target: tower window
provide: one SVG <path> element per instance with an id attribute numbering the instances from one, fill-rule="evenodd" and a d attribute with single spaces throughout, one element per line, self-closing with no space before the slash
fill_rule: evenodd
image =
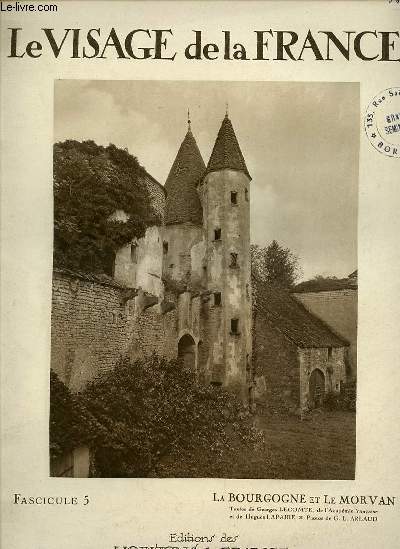
<path id="1" fill-rule="evenodd" d="M 332 347 L 328 347 L 328 358 L 329 360 L 332 356 Z"/>
<path id="2" fill-rule="evenodd" d="M 231 195 L 231 204 L 236 205 L 237 205 L 238 201 L 237 203 L 237 192 L 233 192 L 232 190 Z"/>
<path id="3" fill-rule="evenodd" d="M 231 319 L 231 334 L 234 335 L 238 335 L 239 333 L 239 319 Z"/>
<path id="4" fill-rule="evenodd" d="M 249 196 L 248 189 L 245 189 L 245 201 L 249 201 Z"/>
<path id="5" fill-rule="evenodd" d="M 133 263 L 137 263 L 137 245 L 135 244 L 131 244 L 130 254 L 131 256 L 131 262 Z"/>
<path id="6" fill-rule="evenodd" d="M 214 230 L 214 240 L 217 241 L 221 240 L 221 229 L 219 228 Z"/>
<path id="7" fill-rule="evenodd" d="M 166 254 L 168 253 L 168 242 L 164 241 L 163 242 L 163 253 Z"/>
<path id="8" fill-rule="evenodd" d="M 220 381 L 211 381 L 210 384 L 211 385 L 216 387 L 220 387 L 222 386 L 222 382 Z"/>
<path id="9" fill-rule="evenodd" d="M 236 253 L 230 253 L 230 267 L 234 268 L 237 267 L 238 267 L 238 254 Z"/>
<path id="10" fill-rule="evenodd" d="M 214 295 L 214 306 L 221 306 L 222 299 L 221 296 L 221 292 L 215 292 Z"/>

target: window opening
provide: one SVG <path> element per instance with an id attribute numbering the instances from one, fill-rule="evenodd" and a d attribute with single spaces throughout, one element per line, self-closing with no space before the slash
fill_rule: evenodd
<path id="1" fill-rule="evenodd" d="M 239 334 L 239 319 L 231 319 L 231 334 L 235 334 L 235 335 Z"/>
<path id="2" fill-rule="evenodd" d="M 137 245 L 135 244 L 131 244 L 131 251 L 130 249 L 131 257 L 131 262 L 133 263 L 137 263 Z"/>

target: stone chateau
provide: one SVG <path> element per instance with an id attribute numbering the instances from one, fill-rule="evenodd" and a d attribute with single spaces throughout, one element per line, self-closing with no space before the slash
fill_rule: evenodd
<path id="1" fill-rule="evenodd" d="M 310 312 L 292 294 L 252 281 L 250 265 L 250 211 L 251 177 L 230 120 L 227 114 L 222 122 L 208 164 L 204 162 L 189 124 L 164 186 L 147 173 L 144 178 L 153 206 L 162 219 L 159 225 L 147 228 L 144 238 L 134 239 L 116 253 L 113 277 L 97 276 L 55 269 L 53 279 L 52 336 L 51 367 L 71 390 L 78 391 L 102 372 L 113 368 L 121 356 L 144 357 L 154 352 L 169 358 L 179 356 L 196 374 L 199 383 L 221 385 L 237 393 L 242 400 L 261 407 L 296 412 L 318 405 L 326 391 L 339 391 L 346 377 L 347 340 Z M 127 216 L 122 209 L 112 214 L 112 219 L 126 222 Z"/>

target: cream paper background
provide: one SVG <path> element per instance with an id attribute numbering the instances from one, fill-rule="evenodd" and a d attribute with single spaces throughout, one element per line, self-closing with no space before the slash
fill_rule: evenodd
<path id="1" fill-rule="evenodd" d="M 212 492 L 303 492 L 308 495 L 343 494 L 399 495 L 398 464 L 399 440 L 398 436 L 400 383 L 399 308 L 399 217 L 400 206 L 399 173 L 400 161 L 378 153 L 367 141 L 360 118 L 359 242 L 359 319 L 357 459 L 356 481 L 309 481 L 184 479 L 65 479 L 48 477 L 48 389 L 52 255 L 52 185 L 53 85 L 55 79 L 143 79 L 321 81 L 359 81 L 362 115 L 371 99 L 380 91 L 399 84 L 399 64 L 355 61 L 254 62 L 188 61 L 181 54 L 173 61 L 75 60 L 45 56 L 36 60 L 6 58 L 10 43 L 7 27 L 20 27 L 35 40 L 41 27 L 117 28 L 121 34 L 135 28 L 173 28 L 178 51 L 192 39 L 192 29 L 204 29 L 209 41 L 220 41 L 221 30 L 230 29 L 238 42 L 249 43 L 254 29 L 329 30 L 396 30 L 400 21 L 400 7 L 383 1 L 365 2 L 147 2 L 59 2 L 59 13 L 2 14 L 1 90 L 2 142 L 2 418 L 2 548 L 7 549 L 111 549 L 116 545 L 167 545 L 170 532 L 190 532 L 199 536 L 214 533 L 240 534 L 236 547 L 286 547 L 294 549 L 398 547 L 399 508 L 384 508 L 377 523 L 229 521 L 227 504 L 212 502 Z M 82 497 L 88 493 L 91 503 L 86 506 L 13 506 L 13 493 L 28 495 L 57 495 Z"/>

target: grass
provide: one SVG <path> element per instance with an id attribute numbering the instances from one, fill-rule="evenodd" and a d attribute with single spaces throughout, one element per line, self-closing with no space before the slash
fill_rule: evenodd
<path id="1" fill-rule="evenodd" d="M 356 417 L 354 412 L 315 410 L 307 419 L 302 421 L 295 417 L 280 416 L 256 417 L 254 421 L 256 426 L 264 431 L 266 442 L 265 455 L 253 456 L 252 463 L 253 474 L 257 478 L 302 479 L 354 479 L 355 469 L 356 439 Z"/>
<path id="2" fill-rule="evenodd" d="M 215 455 L 210 447 L 199 447 L 190 455 L 178 460 L 176 456 L 168 456 L 163 462 L 169 466 L 160 476 L 179 477 L 294 479 L 354 479 L 355 463 L 355 412 L 316 410 L 302 420 L 298 417 L 277 415 L 263 416 L 251 416 L 247 419 L 249 428 L 253 425 L 263 432 L 265 442 L 253 445 L 232 434 L 229 448 L 225 448 L 221 455 Z"/>

